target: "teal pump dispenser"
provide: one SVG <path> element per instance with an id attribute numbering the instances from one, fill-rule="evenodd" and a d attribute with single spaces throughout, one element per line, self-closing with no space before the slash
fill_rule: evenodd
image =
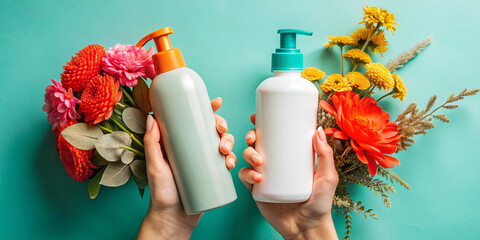
<path id="1" fill-rule="evenodd" d="M 296 35 L 299 34 L 303 35 L 312 36 L 313 33 L 301 30 L 291 29 L 281 29 L 276 32 L 280 34 L 280 48 L 277 48 L 272 55 L 272 63 L 271 67 L 272 71 L 303 71 L 303 55 L 300 50 L 296 48 Z"/>

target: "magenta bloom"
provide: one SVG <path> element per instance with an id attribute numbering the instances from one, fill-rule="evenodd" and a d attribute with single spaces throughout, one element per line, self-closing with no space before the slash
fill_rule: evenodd
<path id="1" fill-rule="evenodd" d="M 74 97 L 71 87 L 68 91 L 58 82 L 52 79 L 51 80 L 53 84 L 46 87 L 46 92 L 44 97 L 45 103 L 42 108 L 47 114 L 47 121 L 52 124 L 52 129 L 55 129 L 57 126 L 64 127 L 67 121 L 67 118 L 72 119 L 77 119 L 77 114 L 75 109 L 75 105 L 81 101 Z"/>
<path id="2" fill-rule="evenodd" d="M 139 47 L 132 45 L 125 45 L 117 44 L 112 48 L 110 48 L 106 53 L 106 57 L 102 58 L 103 70 L 106 72 L 114 76 L 118 79 L 121 85 L 132 87 L 136 85 L 138 77 L 155 78 L 155 72 L 152 57 L 154 53 L 153 46 L 148 51 L 143 47 Z"/>

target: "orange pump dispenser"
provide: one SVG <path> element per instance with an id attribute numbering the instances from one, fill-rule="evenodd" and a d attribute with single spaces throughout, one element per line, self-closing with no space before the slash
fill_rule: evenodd
<path id="1" fill-rule="evenodd" d="M 184 59 L 179 48 L 172 48 L 172 46 L 168 35 L 173 33 L 172 27 L 165 27 L 149 34 L 143 38 L 137 43 L 136 47 L 142 47 L 149 41 L 153 39 L 155 43 L 158 52 L 152 56 L 155 69 L 157 75 L 165 72 L 173 70 L 179 68 L 186 67 Z"/>

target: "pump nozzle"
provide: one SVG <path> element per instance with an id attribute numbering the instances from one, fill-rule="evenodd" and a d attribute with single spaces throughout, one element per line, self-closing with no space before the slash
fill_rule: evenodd
<path id="1" fill-rule="evenodd" d="M 178 48 L 172 48 L 172 46 L 168 35 L 173 33 L 172 27 L 166 27 L 153 32 L 149 34 L 143 38 L 137 43 L 136 47 L 141 47 L 145 45 L 149 41 L 153 39 L 158 53 L 153 55 L 152 57 L 156 73 L 158 74 L 186 66 L 185 62 L 181 53 Z"/>
<path id="2" fill-rule="evenodd" d="M 280 34 L 280 48 L 296 48 L 296 35 L 299 34 L 303 35 L 312 36 L 312 34 L 314 33 L 301 30 L 291 29 L 281 29 L 276 32 Z"/>
<path id="3" fill-rule="evenodd" d="M 296 48 L 296 35 L 299 34 L 303 35 L 312 36 L 313 33 L 301 30 L 291 29 L 281 29 L 276 32 L 280 34 L 280 48 L 277 48 L 272 55 L 272 71 L 278 70 L 289 71 L 303 71 L 303 54 L 301 54 L 299 49 Z"/>

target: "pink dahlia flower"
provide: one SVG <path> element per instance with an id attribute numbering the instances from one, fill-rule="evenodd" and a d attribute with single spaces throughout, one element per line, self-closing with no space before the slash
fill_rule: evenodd
<path id="1" fill-rule="evenodd" d="M 44 97 L 45 103 L 42 108 L 47 114 L 47 121 L 52 124 L 52 129 L 55 129 L 57 126 L 64 127 L 67 121 L 67 118 L 72 119 L 77 119 L 77 114 L 75 109 L 75 105 L 81 101 L 74 96 L 71 88 L 68 89 L 68 91 L 58 82 L 52 79 L 51 80 L 53 84 L 46 87 L 46 92 Z"/>
<path id="2" fill-rule="evenodd" d="M 114 76 L 118 79 L 121 85 L 132 87 L 137 84 L 137 78 L 140 77 L 154 78 L 155 74 L 152 57 L 154 53 L 153 47 L 149 48 L 148 51 L 143 47 L 139 47 L 132 45 L 125 45 L 117 44 L 112 48 L 111 48 L 106 52 L 106 56 L 102 59 L 103 69 L 106 72 Z"/>

